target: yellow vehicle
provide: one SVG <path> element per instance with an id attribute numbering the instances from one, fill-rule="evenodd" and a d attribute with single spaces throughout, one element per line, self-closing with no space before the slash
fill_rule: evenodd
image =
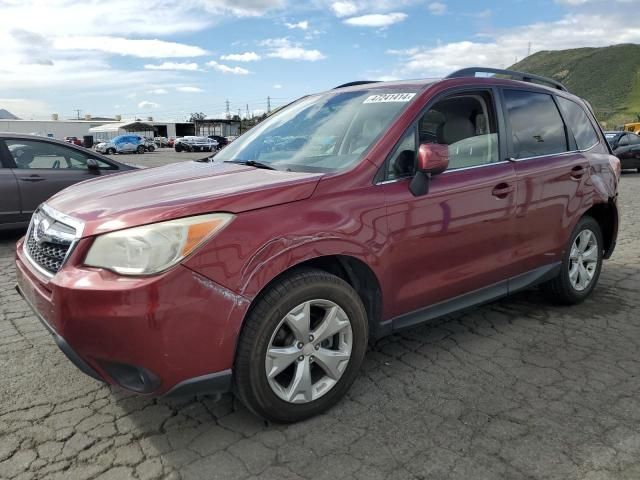
<path id="1" fill-rule="evenodd" d="M 640 134 L 640 122 L 637 122 L 633 123 L 629 123 L 624 125 L 624 131 L 632 132 L 638 134 Z"/>

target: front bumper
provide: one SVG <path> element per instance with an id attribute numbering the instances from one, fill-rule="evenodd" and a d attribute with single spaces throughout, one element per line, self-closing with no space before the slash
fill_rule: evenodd
<path id="1" fill-rule="evenodd" d="M 21 240 L 16 250 L 16 267 L 17 289 L 53 336 L 58 346 L 73 363 L 87 375 L 138 393 L 158 395 L 168 394 L 220 393 L 229 390 L 236 343 L 241 324 L 249 304 L 247 300 L 185 267 L 180 265 L 158 276 L 139 278 L 125 278 L 104 270 L 74 266 L 73 256 L 84 250 L 81 243 L 60 271 L 52 278 L 46 278 L 33 267 L 23 253 Z"/>

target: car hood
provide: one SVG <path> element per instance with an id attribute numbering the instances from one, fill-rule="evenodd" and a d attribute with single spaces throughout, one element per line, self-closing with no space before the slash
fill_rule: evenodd
<path id="1" fill-rule="evenodd" d="M 111 175 L 73 185 L 54 196 L 46 202 L 50 207 L 84 222 L 83 236 L 87 236 L 187 216 L 215 212 L 226 212 L 237 213 L 305 199 L 311 196 L 322 174 L 268 170 L 228 163 L 212 163 L 186 162 L 166 166 Z"/>

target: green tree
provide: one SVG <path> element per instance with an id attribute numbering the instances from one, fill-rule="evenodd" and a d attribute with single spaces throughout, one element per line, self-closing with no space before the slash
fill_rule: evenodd
<path id="1" fill-rule="evenodd" d="M 203 120 L 207 117 L 206 116 L 203 112 L 195 112 L 190 114 L 189 122 L 194 122 L 198 121 Z"/>

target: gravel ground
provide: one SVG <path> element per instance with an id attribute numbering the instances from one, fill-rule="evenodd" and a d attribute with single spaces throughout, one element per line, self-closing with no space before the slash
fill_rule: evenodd
<path id="1" fill-rule="evenodd" d="M 97 383 L 72 366 L 14 290 L 13 249 L 19 233 L 0 235 L 0 479 L 161 479 L 399 479 L 562 479 L 599 480 L 640 478 L 640 318 L 639 314 L 640 250 L 640 174 L 624 174 L 621 187 L 622 225 L 615 257 L 605 264 L 598 288 L 586 303 L 572 308 L 551 307 L 535 290 L 381 340 L 367 355 L 363 371 L 346 398 L 325 415 L 291 426 L 269 425 L 252 416 L 228 394 L 219 401 L 208 397 L 177 400 L 139 398 Z M 130 158 L 148 166 L 202 156 L 163 151 Z"/>

